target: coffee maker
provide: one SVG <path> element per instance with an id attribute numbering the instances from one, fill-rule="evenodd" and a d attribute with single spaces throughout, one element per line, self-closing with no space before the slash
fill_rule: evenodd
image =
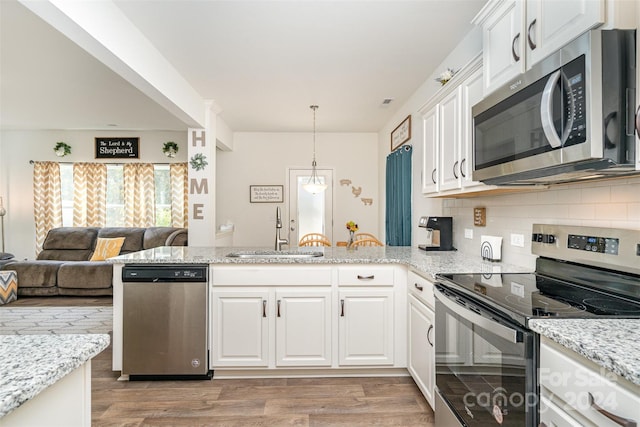
<path id="1" fill-rule="evenodd" d="M 420 217 L 419 227 L 426 228 L 427 234 L 427 243 L 418 245 L 419 249 L 427 251 L 453 251 L 457 250 L 453 247 L 452 232 L 452 217 Z"/>

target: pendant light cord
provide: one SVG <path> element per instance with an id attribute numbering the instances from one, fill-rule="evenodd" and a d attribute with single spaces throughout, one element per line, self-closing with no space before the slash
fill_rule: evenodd
<path id="1" fill-rule="evenodd" d="M 318 107 L 318 105 L 311 105 L 310 107 L 313 111 L 313 160 L 312 165 L 315 170 L 316 164 L 316 111 Z"/>

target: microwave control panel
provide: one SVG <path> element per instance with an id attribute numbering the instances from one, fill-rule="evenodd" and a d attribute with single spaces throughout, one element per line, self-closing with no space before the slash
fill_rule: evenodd
<path id="1" fill-rule="evenodd" d="M 568 237 L 568 248 L 592 252 L 609 254 L 614 255 L 618 255 L 619 239 L 614 238 L 569 234 Z"/>

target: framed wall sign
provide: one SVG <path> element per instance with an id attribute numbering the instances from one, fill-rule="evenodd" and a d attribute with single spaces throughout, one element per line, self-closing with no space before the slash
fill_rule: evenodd
<path id="1" fill-rule="evenodd" d="M 250 185 L 250 203 L 283 203 L 283 185 Z"/>
<path id="2" fill-rule="evenodd" d="M 411 115 L 408 115 L 391 133 L 391 151 L 393 151 L 411 139 Z"/>
<path id="3" fill-rule="evenodd" d="M 95 137 L 95 158 L 100 159 L 116 159 L 139 158 L 139 138 L 137 137 L 126 138 L 120 137 Z"/>

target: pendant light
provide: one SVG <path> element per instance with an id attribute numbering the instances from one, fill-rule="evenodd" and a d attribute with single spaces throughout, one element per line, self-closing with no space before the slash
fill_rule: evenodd
<path id="1" fill-rule="evenodd" d="M 316 157 L 316 111 L 318 107 L 317 105 L 311 105 L 310 107 L 313 111 L 313 153 L 312 170 L 312 174 L 310 178 L 306 184 L 303 184 L 303 188 L 308 192 L 312 194 L 320 193 L 326 190 L 327 186 L 328 185 L 324 184 L 318 176 L 316 166 L 317 168 Z"/>

